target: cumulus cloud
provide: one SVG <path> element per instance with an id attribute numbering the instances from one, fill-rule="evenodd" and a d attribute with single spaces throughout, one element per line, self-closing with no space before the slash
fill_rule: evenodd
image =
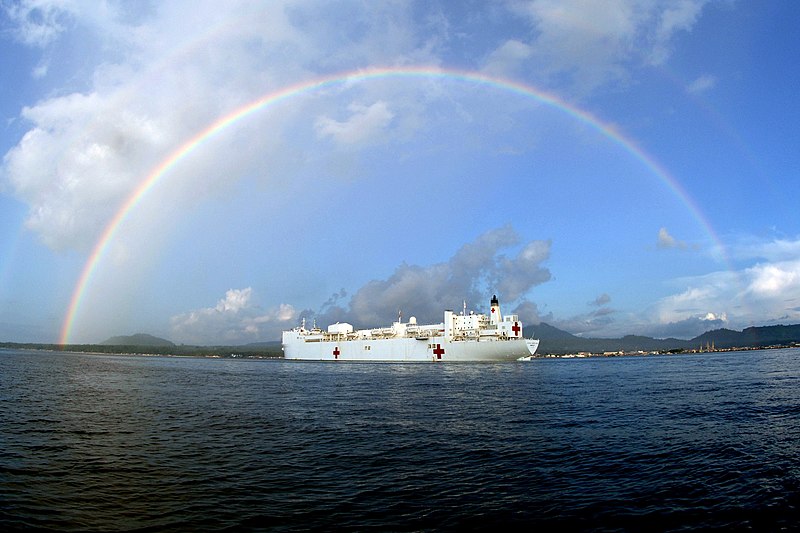
<path id="1" fill-rule="evenodd" d="M 524 246 L 520 252 L 513 258 L 499 257 L 496 263 L 496 278 L 493 284 L 496 289 L 507 300 L 516 300 L 523 296 L 531 287 L 547 281 L 552 277 L 548 269 L 542 268 L 541 263 L 549 257 L 551 245 L 550 241 L 539 241 L 531 242 Z"/>
<path id="2" fill-rule="evenodd" d="M 36 46 L 44 46 L 54 41 L 65 29 L 73 15 L 73 6 L 65 2 L 58 4 L 51 2 L 38 2 L 27 0 L 18 3 L 5 6 L 8 18 L 14 23 L 16 37 L 22 42 Z"/>
<path id="3" fill-rule="evenodd" d="M 388 104 L 382 100 L 367 106 L 360 104 L 350 104 L 349 109 L 351 115 L 346 121 L 339 121 L 326 116 L 319 118 L 316 123 L 316 129 L 319 136 L 332 138 L 335 142 L 345 145 L 361 144 L 368 140 L 373 142 L 382 137 L 382 133 L 390 123 L 394 115 L 389 109 Z"/>
<path id="4" fill-rule="evenodd" d="M 711 330 L 723 328 L 727 328 L 730 326 L 725 315 L 718 316 L 713 313 L 706 313 L 705 315 L 691 316 L 678 321 L 661 324 L 650 324 L 640 332 L 644 334 L 656 338 L 668 338 L 691 339 Z"/>
<path id="5" fill-rule="evenodd" d="M 164 51 L 157 48 L 158 39 L 138 40 L 137 31 L 148 32 L 147 27 L 124 26 L 113 9 L 93 9 L 81 3 L 38 2 L 37 11 L 49 13 L 64 13 L 75 7 L 75 22 L 91 28 L 97 42 L 114 50 L 112 63 L 108 57 L 100 58 L 85 91 L 54 95 L 22 110 L 22 117 L 31 127 L 19 143 L 4 156 L 3 175 L 17 195 L 30 206 L 27 224 L 49 247 L 87 249 L 123 202 L 156 164 L 200 126 L 210 122 L 219 112 L 221 102 L 229 101 L 227 76 L 234 76 L 221 59 L 197 59 L 183 63 L 175 61 L 170 70 L 150 71 L 148 65 L 157 64 Z M 148 28 L 155 33 L 161 18 Z M 42 19 L 60 18 L 54 14 Z M 49 44 L 41 38 L 39 44 Z"/>
<path id="6" fill-rule="evenodd" d="M 673 280 L 678 290 L 661 298 L 647 308 L 623 313 L 605 306 L 611 300 L 602 295 L 588 305 L 599 308 L 589 313 L 568 317 L 550 317 L 546 322 L 571 333 L 591 337 L 617 337 L 628 334 L 646 335 L 658 338 L 671 337 L 689 339 L 712 329 L 725 328 L 740 330 L 753 325 L 787 324 L 800 322 L 800 240 L 779 239 L 760 242 L 753 239 L 733 248 L 732 253 L 739 260 L 758 259 L 753 265 L 736 270 L 727 270 Z"/>
<path id="7" fill-rule="evenodd" d="M 777 297 L 783 298 L 800 296 L 800 260 L 767 264 L 758 264 L 746 270 L 747 278 L 746 294 L 757 301 L 771 300 Z"/>
<path id="8" fill-rule="evenodd" d="M 689 247 L 687 243 L 680 241 L 676 239 L 670 234 L 666 228 L 662 227 L 658 232 L 657 243 L 657 247 L 660 249 L 671 249 L 675 248 L 680 249 L 686 249 Z"/>
<path id="9" fill-rule="evenodd" d="M 607 305 L 611 302 L 611 297 L 606 293 L 602 293 L 593 300 L 586 303 L 592 310 L 569 317 L 549 317 L 548 323 L 558 328 L 576 335 L 586 337 L 611 337 L 632 333 L 628 330 L 618 334 L 615 328 L 615 321 L 619 312 Z"/>
<path id="10" fill-rule="evenodd" d="M 550 279 L 550 271 L 541 264 L 549 258 L 550 243 L 546 241 L 533 241 L 523 245 L 515 255 L 507 258 L 501 251 L 518 246 L 520 238 L 510 225 L 483 233 L 472 242 L 464 245 L 446 262 L 425 266 L 402 264 L 387 279 L 370 281 L 357 290 L 346 305 L 342 302 L 348 293 L 343 289 L 334 294 L 323 304 L 319 313 L 307 311 L 298 313 L 292 305 L 284 304 L 266 311 L 254 302 L 252 288 L 232 289 L 213 307 L 199 309 L 171 317 L 172 338 L 188 344 L 233 344 L 265 340 L 278 340 L 281 331 L 294 326 L 301 316 L 311 320 L 316 319 L 320 325 L 346 321 L 363 328 L 388 323 L 401 312 L 407 317 L 413 315 L 421 322 L 440 323 L 444 309 L 460 309 L 463 301 L 479 311 L 484 310 L 492 294 L 497 294 L 503 304 L 530 324 L 540 322 L 540 316 L 536 304 L 525 297 L 531 288 Z M 520 278 L 511 284 L 504 280 L 507 274 Z"/>
<path id="11" fill-rule="evenodd" d="M 691 331 L 698 334 L 712 326 L 740 329 L 755 324 L 784 322 L 788 323 L 800 321 L 800 312 L 797 305 L 800 300 L 800 257 L 792 260 L 756 264 L 739 271 L 723 271 L 681 280 L 685 288 L 681 291 L 661 299 L 646 314 L 646 323 L 659 325 L 660 331 L 665 332 L 676 330 Z"/>
<path id="12" fill-rule="evenodd" d="M 677 32 L 690 30 L 696 22 L 704 6 L 709 0 L 681 0 L 677 2 L 671 2 L 662 4 L 657 15 L 658 20 L 650 56 L 651 61 L 655 64 L 661 64 L 669 57 L 672 38 Z"/>
<path id="13" fill-rule="evenodd" d="M 456 20 L 464 14 L 446 3 L 427 10 L 422 3 L 384 2 L 321 4 L 313 1 L 145 2 L 122 3 L 51 0 L 26 0 L 2 4 L 16 39 L 43 54 L 32 74 L 40 80 L 43 97 L 19 112 L 27 133 L 2 157 L 3 186 L 28 205 L 27 225 L 51 248 L 87 251 L 145 178 L 200 131 L 256 98 L 322 76 L 372 65 L 438 65 L 453 57 L 452 39 L 464 39 Z M 318 156 L 319 139 L 330 141 L 327 148 L 349 153 L 399 134 L 410 138 L 448 96 L 421 89 L 403 98 L 385 88 L 393 83 L 384 81 L 382 91 L 349 93 L 328 87 L 308 98 L 296 98 L 223 132 L 171 169 L 169 181 L 148 193 L 162 203 L 147 210 L 148 224 L 166 230 L 165 218 L 185 211 L 203 198 L 212 199 L 243 175 L 268 185 L 291 183 L 294 169 Z M 480 35 L 470 34 L 470 56 L 481 58 L 479 63 L 463 62 L 463 68 L 483 68 L 495 74 L 524 73 L 527 80 L 547 81 L 549 86 L 587 92 L 603 84 L 624 80 L 630 64 L 663 60 L 676 33 L 691 29 L 702 9 L 703 1 L 674 2 L 514 0 L 489 7 L 505 25 L 529 29 L 488 46 Z M 540 316 L 536 306 L 525 299 L 531 288 L 551 278 L 544 264 L 550 253 L 549 241 L 523 242 L 509 227 L 487 233 L 461 248 L 449 261 L 427 266 L 401 264 L 388 279 L 369 281 L 344 304 L 345 292 L 330 301 L 323 313 L 362 323 L 383 323 L 399 309 L 439 321 L 443 307 L 458 307 L 464 298 L 477 307 L 493 292 L 528 316 Z M 223 339 L 265 332 L 257 324 L 282 322 L 257 317 L 286 316 L 287 310 L 259 311 L 250 293 L 239 292 L 223 298 L 218 305 L 174 317 L 174 328 L 186 338 L 203 337 L 202 327 Z M 79 41 L 86 49 L 79 68 L 69 71 L 58 52 Z M 145 230 L 139 240 L 116 243 L 132 257 L 147 254 L 132 244 L 148 241 Z M 759 288 L 792 285 L 774 272 L 770 282 L 765 276 Z M 665 231 L 664 243 L 680 244 Z"/>
<path id="14" fill-rule="evenodd" d="M 641 2 L 637 0 L 613 0 L 602 2 L 587 0 L 520 0 L 510 3 L 518 13 L 527 19 L 532 31 L 530 41 L 511 41 L 502 43 L 494 53 L 488 55 L 486 68 L 495 71 L 504 67 L 516 70 L 524 60 L 531 71 L 545 73 L 549 82 L 570 80 L 574 92 L 585 94 L 605 84 L 625 82 L 631 68 L 637 65 L 662 63 L 670 56 L 672 43 L 677 33 L 690 30 L 696 22 L 708 0 L 697 0 Z"/>
<path id="15" fill-rule="evenodd" d="M 62 73 L 47 97 L 20 112 L 29 131 L 3 158 L 2 177 L 12 191 L 29 206 L 28 226 L 53 248 L 86 250 L 95 242 L 105 226 L 149 172 L 203 128 L 241 106 L 265 94 L 324 74 L 371 65 L 442 64 L 451 39 L 459 39 L 454 21 L 461 15 L 442 7 L 423 13 L 407 3 L 376 2 L 321 6 L 316 2 L 180 2 L 119 4 L 111 2 L 31 0 L 3 5 L 18 41 L 42 50 L 43 58 L 33 76 L 55 78 L 59 47 L 67 36 L 91 43 L 79 71 Z M 481 67 L 494 73 L 541 72 L 552 81 L 571 79 L 586 90 L 625 77 L 626 63 L 669 43 L 676 32 L 691 29 L 702 8 L 702 1 L 640 3 L 629 0 L 615 0 L 611 4 L 585 1 L 519 0 L 495 9 L 502 21 L 527 23 L 533 31 L 504 41 L 476 56 L 484 58 Z M 256 172 L 268 181 L 274 174 L 264 169 L 292 170 L 305 156 L 296 140 L 302 134 L 291 129 L 300 103 L 237 128 L 238 135 L 222 136 L 204 148 L 204 157 L 185 158 L 172 181 L 185 184 L 185 190 L 206 191 Z M 311 123 L 317 138 L 328 139 L 340 150 L 386 141 L 393 128 L 409 138 L 428 114 L 424 98 L 406 98 L 405 109 L 396 101 L 381 96 L 316 108 Z M 198 195 L 178 194 L 171 201 L 174 210 L 197 199 Z M 400 115 L 416 104 L 413 116 Z M 329 109 L 348 109 L 345 115 Z"/>
<path id="16" fill-rule="evenodd" d="M 535 302 L 525 299 L 511 311 L 513 314 L 517 314 L 525 326 L 537 325 L 543 322 L 553 322 L 553 315 L 550 313 L 542 314 Z"/>
<path id="17" fill-rule="evenodd" d="M 595 338 L 600 338 L 617 337 L 631 332 L 628 330 L 621 332 L 615 328 L 615 316 L 617 312 L 612 309 L 603 307 L 589 312 L 567 317 L 556 317 L 552 316 L 542 320 L 557 328 L 577 336 Z"/>
<path id="18" fill-rule="evenodd" d="M 47 75 L 49 67 L 48 63 L 43 62 L 38 65 L 32 70 L 31 74 L 34 79 L 38 79 L 43 78 Z"/>
<path id="19" fill-rule="evenodd" d="M 268 93 L 324 73 L 320 60 L 330 56 L 333 41 L 349 64 L 335 64 L 330 68 L 351 68 L 355 65 L 396 62 L 407 55 L 429 64 L 428 38 L 411 30 L 407 6 L 376 4 L 362 11 L 353 6 L 352 18 L 337 17 L 338 25 L 328 24 L 315 5 L 298 2 L 176 2 L 120 8 L 116 4 L 40 0 L 5 6 L 20 42 L 43 49 L 44 58 L 33 75 L 53 77 L 52 84 L 65 84 L 52 73 L 61 40 L 66 34 L 92 44 L 79 72 L 68 72 L 70 91 L 57 85 L 50 95 L 20 112 L 29 130 L 3 158 L 2 178 L 14 194 L 29 206 L 28 226 L 51 248 L 88 250 L 121 206 L 154 169 L 199 132 L 230 112 Z M 281 170 L 283 180 L 298 165 L 297 124 L 313 123 L 311 111 L 302 122 L 292 118 L 303 110 L 301 100 L 268 114 L 259 115 L 214 139 L 170 172 L 173 189 L 158 189 L 159 195 L 175 194 L 168 202 L 173 212 L 198 201 L 200 194 L 226 187 L 242 176 L 256 174 L 263 180 L 273 179 Z M 338 120 L 318 111 L 317 133 L 343 147 L 376 141 L 393 120 L 391 102 L 377 98 L 366 104 L 351 104 L 348 116 Z M 359 26 L 351 40 L 341 41 L 342 25 Z M 386 31 L 385 20 L 407 21 L 402 29 Z"/>
<path id="20" fill-rule="evenodd" d="M 525 65 L 526 61 L 530 58 L 533 52 L 532 46 L 516 39 L 512 39 L 507 41 L 488 55 L 483 70 L 490 74 L 505 76 L 512 74 Z"/>
<path id="21" fill-rule="evenodd" d="M 753 237 L 743 238 L 738 242 L 728 247 L 728 251 L 731 256 L 740 260 L 757 260 L 773 262 L 774 261 L 785 261 L 800 258 L 800 238 L 793 239 L 783 238 L 777 238 L 770 240 L 766 240 Z"/>
<path id="22" fill-rule="evenodd" d="M 696 79 L 691 82 L 687 87 L 687 92 L 694 94 L 698 94 L 706 91 L 712 89 L 716 85 L 717 81 L 716 77 L 709 75 L 703 75 Z"/>
<path id="23" fill-rule="evenodd" d="M 157 120 L 128 111 L 108 109 L 108 102 L 96 93 L 85 95 L 76 93 L 47 101 L 23 111 L 23 117 L 35 125 L 4 158 L 6 176 L 19 197 L 32 206 L 26 225 L 37 233 L 47 245 L 55 249 L 82 247 L 89 242 L 88 236 L 94 237 L 103 221 L 109 219 L 118 205 L 119 199 L 129 193 L 136 182 L 154 162 L 152 154 L 163 151 L 163 127 Z M 115 118 L 111 121 L 96 121 L 97 113 L 105 110 Z"/>
<path id="24" fill-rule="evenodd" d="M 171 322 L 172 337 L 179 342 L 191 344 L 237 344 L 249 342 L 276 340 L 280 338 L 280 331 L 293 327 L 297 314 L 292 305 L 282 304 L 266 311 L 254 303 L 252 287 L 243 289 L 231 289 L 227 291 L 224 298 L 220 299 L 214 307 L 202 308 L 172 317 Z"/>
<path id="25" fill-rule="evenodd" d="M 705 316 L 709 313 L 718 314 L 724 313 L 723 309 L 730 305 L 730 301 L 723 304 L 722 300 L 736 296 L 735 291 L 736 274 L 720 272 L 690 280 L 686 280 L 689 286 L 681 292 L 663 298 L 656 305 L 652 314 L 655 323 L 666 324 L 680 322 L 689 318 L 695 318 Z M 716 307 L 722 305 L 726 307 Z"/>
<path id="26" fill-rule="evenodd" d="M 364 326 L 381 324 L 396 316 L 399 311 L 416 316 L 420 321 L 439 322 L 444 309 L 458 309 L 465 299 L 470 306 L 481 307 L 494 292 L 508 305 L 518 302 L 517 307 L 537 316 L 533 307 L 523 305 L 525 296 L 531 288 L 550 279 L 550 271 L 541 264 L 548 259 L 551 245 L 549 241 L 533 241 L 523 245 L 516 255 L 508 257 L 499 252 L 518 245 L 520 238 L 510 225 L 484 233 L 471 243 L 465 244 L 446 262 L 425 266 L 401 264 L 388 279 L 370 281 L 354 293 L 347 307 L 332 306 L 319 318 L 323 322 L 347 321 Z"/>
<path id="27" fill-rule="evenodd" d="M 321 309 L 322 311 L 338 306 L 340 301 L 347 297 L 347 292 L 345 288 L 341 288 L 339 291 L 331 295 L 331 296 L 327 301 L 322 304 Z"/>

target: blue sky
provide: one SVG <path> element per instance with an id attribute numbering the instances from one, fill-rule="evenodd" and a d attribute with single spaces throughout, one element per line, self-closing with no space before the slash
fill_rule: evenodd
<path id="1" fill-rule="evenodd" d="M 304 317 L 326 323 L 346 320 L 363 327 L 389 323 L 397 312 L 439 322 L 445 308 L 484 310 L 493 292 L 528 324 L 545 322 L 579 335 L 605 337 L 635 334 L 689 338 L 710 329 L 800 322 L 800 217 L 796 206 L 800 167 L 800 41 L 795 37 L 800 5 L 793 1 L 517 0 L 490 2 L 117 2 L 38 0 L 0 3 L 0 109 L 3 119 L 0 141 L 0 341 L 54 342 L 59 339 L 82 273 L 109 224 L 154 170 L 202 130 L 266 95 L 327 78 L 338 81 L 296 93 L 232 122 L 170 167 L 122 219 L 82 289 L 69 334 L 70 342 L 98 342 L 113 335 L 147 332 L 185 343 L 220 344 L 273 340 Z M 468 75 L 387 75 L 346 80 L 343 75 L 370 69 L 439 69 Z M 535 96 L 553 95 L 556 106 Z"/>

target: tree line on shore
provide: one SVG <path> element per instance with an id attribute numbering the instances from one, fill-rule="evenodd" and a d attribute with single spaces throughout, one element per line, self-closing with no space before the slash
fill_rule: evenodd
<path id="1" fill-rule="evenodd" d="M 719 350 L 763 348 L 777 346 L 800 346 L 800 324 L 752 327 L 739 331 L 724 329 L 713 330 L 689 340 L 671 338 L 661 339 L 631 335 L 614 339 L 590 338 L 579 337 L 544 323 L 524 328 L 523 336 L 539 338 L 540 343 L 537 355 L 557 355 L 584 352 L 593 353 L 618 352 L 648 352 L 677 353 L 695 351 Z M 193 345 L 177 345 L 168 340 L 143 334 L 113 337 L 99 344 L 72 344 L 66 345 L 42 343 L 23 343 L 1 342 L 0 348 L 112 354 L 134 354 L 209 357 L 281 358 L 283 354 L 279 341 L 240 345 L 199 346 Z"/>

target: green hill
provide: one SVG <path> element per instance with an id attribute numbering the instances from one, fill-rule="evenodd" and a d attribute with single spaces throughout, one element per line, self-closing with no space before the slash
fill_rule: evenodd
<path id="1" fill-rule="evenodd" d="M 101 343 L 103 345 L 126 346 L 166 347 L 173 347 L 176 345 L 168 340 L 150 335 L 149 334 L 137 333 L 137 334 L 126 336 L 117 336 L 109 338 Z"/>
<path id="2" fill-rule="evenodd" d="M 728 329 L 719 329 L 707 332 L 690 340 L 684 340 L 672 338 L 662 339 L 630 335 L 620 338 L 586 338 L 576 336 L 545 323 L 534 326 L 525 327 L 523 333 L 525 337 L 532 337 L 540 339 L 539 354 L 564 354 L 582 352 L 599 353 L 621 351 L 625 352 L 687 350 L 698 349 L 713 345 L 717 349 L 728 349 L 738 347 L 760 347 L 791 344 L 800 342 L 800 325 L 782 325 L 745 328 L 742 332 Z"/>

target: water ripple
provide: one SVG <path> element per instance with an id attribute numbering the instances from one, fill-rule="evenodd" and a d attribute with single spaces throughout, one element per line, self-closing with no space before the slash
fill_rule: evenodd
<path id="1" fill-rule="evenodd" d="M 584 530 L 793 529 L 800 516 L 800 350 L 786 350 L 717 355 L 554 361 L 496 365 L 340 365 L 260 361 L 120 357 L 0 351 L 0 527 L 4 530 L 117 531 L 175 531 L 196 530 L 357 531 L 484 530 L 489 528 L 530 526 Z"/>

